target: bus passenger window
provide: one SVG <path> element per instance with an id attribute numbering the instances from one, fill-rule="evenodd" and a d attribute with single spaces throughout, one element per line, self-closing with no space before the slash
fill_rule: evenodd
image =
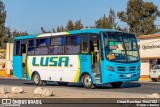
<path id="1" fill-rule="evenodd" d="M 35 52 L 36 55 L 47 55 L 48 53 L 48 47 L 36 47 Z"/>
<path id="2" fill-rule="evenodd" d="M 56 54 L 63 54 L 64 51 L 63 46 L 52 46 L 49 48 L 50 54 L 58 55 Z"/>
<path id="3" fill-rule="evenodd" d="M 88 53 L 89 46 L 88 48 L 88 46 L 89 42 L 88 37 L 89 36 L 86 35 L 82 36 L 82 45 L 81 43 L 82 48 L 81 52 L 84 53 Z"/>
<path id="4" fill-rule="evenodd" d="M 69 45 L 65 46 L 65 54 L 78 54 L 80 51 L 80 45 Z"/>
<path id="5" fill-rule="evenodd" d="M 70 35 L 72 36 L 67 36 L 66 38 L 66 42 L 65 51 L 64 49 L 65 54 L 76 54 L 80 53 L 80 36 L 74 35 Z"/>
<path id="6" fill-rule="evenodd" d="M 76 45 L 80 44 L 80 36 L 69 36 L 67 37 L 66 38 L 66 44 L 69 45 Z"/>
<path id="7" fill-rule="evenodd" d="M 29 40 L 28 55 L 34 55 L 34 48 L 35 50 L 34 45 L 34 40 Z"/>
<path id="8" fill-rule="evenodd" d="M 20 41 L 16 41 L 16 51 L 15 55 L 20 55 Z"/>
<path id="9" fill-rule="evenodd" d="M 36 42 L 36 46 L 48 46 L 49 44 L 49 39 L 37 39 Z"/>
<path id="10" fill-rule="evenodd" d="M 34 47 L 29 47 L 28 50 L 28 55 L 34 55 Z"/>
<path id="11" fill-rule="evenodd" d="M 64 37 L 58 37 L 54 38 L 51 38 L 50 43 L 50 45 L 64 45 Z"/>

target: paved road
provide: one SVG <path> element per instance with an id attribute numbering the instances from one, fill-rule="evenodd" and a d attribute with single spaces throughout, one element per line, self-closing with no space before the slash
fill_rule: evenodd
<path id="1" fill-rule="evenodd" d="M 115 92 L 132 93 L 150 94 L 155 93 L 160 93 L 160 82 L 125 82 L 127 83 L 123 83 L 122 87 L 120 88 L 113 89 L 109 84 L 105 85 L 97 85 L 95 89 L 91 89 L 91 91 L 100 91 Z M 33 83 L 34 82 L 26 80 L 12 79 L 0 78 L 0 85 L 21 86 L 36 87 Z M 64 88 L 67 88 L 73 90 L 88 90 L 90 89 L 86 89 L 80 84 L 73 84 L 73 83 L 66 86 L 58 86 L 56 82 L 50 82 L 45 86 L 44 87 Z"/>

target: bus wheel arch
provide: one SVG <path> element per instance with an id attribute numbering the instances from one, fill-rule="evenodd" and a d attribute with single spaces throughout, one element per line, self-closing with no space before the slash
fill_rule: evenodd
<path id="1" fill-rule="evenodd" d="M 80 78 L 80 82 L 83 83 L 84 76 L 87 74 L 89 75 L 89 73 L 85 72 L 81 74 Z"/>
<path id="2" fill-rule="evenodd" d="M 38 86 L 42 86 L 43 85 L 43 81 L 42 81 L 40 76 L 38 72 L 36 71 L 33 72 L 31 77 L 33 77 L 31 79 L 33 80 L 34 84 Z"/>
<path id="3" fill-rule="evenodd" d="M 93 89 L 95 86 L 95 84 L 93 84 L 93 80 L 90 74 L 88 73 L 83 73 L 80 78 L 81 82 L 82 84 L 83 82 L 83 86 L 86 88 L 90 88 Z"/>

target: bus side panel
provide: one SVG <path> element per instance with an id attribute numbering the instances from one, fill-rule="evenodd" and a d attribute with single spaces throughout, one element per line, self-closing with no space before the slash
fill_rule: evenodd
<path id="1" fill-rule="evenodd" d="M 19 78 L 23 78 L 22 65 L 22 56 L 13 56 L 13 72 L 14 76 L 18 77 Z"/>
<path id="2" fill-rule="evenodd" d="M 80 74 L 81 72 L 80 76 L 81 75 L 85 73 L 87 73 L 92 77 L 93 83 L 96 83 L 95 77 L 93 73 L 92 74 L 92 70 L 91 65 L 92 67 L 91 60 L 91 55 L 80 55 L 80 63 L 81 67 L 80 68 Z M 80 79 L 79 77 L 79 81 L 80 83 Z"/>

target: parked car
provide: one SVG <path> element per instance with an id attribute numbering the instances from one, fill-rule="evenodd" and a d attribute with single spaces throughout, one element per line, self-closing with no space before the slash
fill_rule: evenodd
<path id="1" fill-rule="evenodd" d="M 149 75 L 152 81 L 157 82 L 158 79 L 159 81 L 160 77 L 160 65 L 155 65 L 151 68 L 150 73 Z"/>

